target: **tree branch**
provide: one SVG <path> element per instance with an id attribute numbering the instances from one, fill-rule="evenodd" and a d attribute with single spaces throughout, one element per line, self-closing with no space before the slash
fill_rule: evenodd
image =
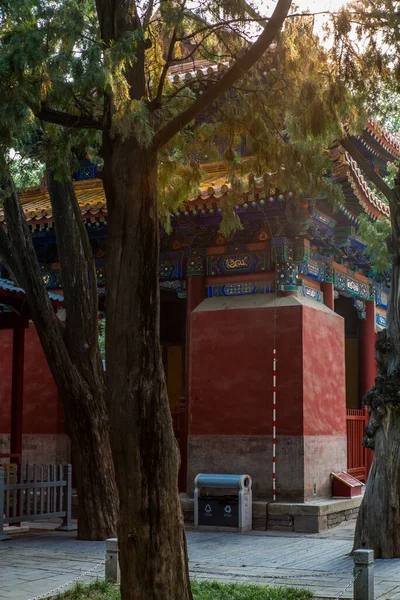
<path id="1" fill-rule="evenodd" d="M 149 3 L 144 15 L 143 20 L 143 24 L 142 26 L 144 32 L 148 29 L 152 15 L 154 6 L 154 0 L 149 0 Z"/>
<path id="2" fill-rule="evenodd" d="M 255 21 L 259 21 L 261 25 L 265 27 L 268 21 L 268 19 L 262 19 L 258 12 L 251 6 L 247 0 L 241 0 L 243 7 L 246 11 Z"/>
<path id="3" fill-rule="evenodd" d="M 55 110 L 42 105 L 41 110 L 36 113 L 36 117 L 41 120 L 51 123 L 68 127 L 80 129 L 93 129 L 102 130 L 104 125 L 100 121 L 88 116 L 74 115 Z"/>
<path id="4" fill-rule="evenodd" d="M 202 33 L 219 29 L 227 27 L 229 25 L 240 23 L 259 23 L 263 25 L 269 20 L 259 16 L 255 16 L 251 18 L 237 18 L 219 22 L 213 24 L 209 24 L 190 33 L 175 40 L 179 42 L 187 41 L 193 38 Z M 251 9 L 250 5 L 249 7 L 245 6 L 246 11 Z"/>
<path id="5" fill-rule="evenodd" d="M 219 81 L 209 88 L 193 102 L 191 106 L 175 117 L 160 130 L 156 134 L 153 139 L 153 149 L 158 150 L 170 140 L 183 128 L 191 122 L 206 108 L 240 79 L 254 66 L 271 44 L 274 39 L 279 32 L 288 14 L 292 1 L 290 0 L 279 0 L 272 16 L 257 40 L 235 64 L 223 75 Z"/>
<path id="6" fill-rule="evenodd" d="M 159 107 L 161 102 L 162 94 L 166 77 L 167 77 L 168 71 L 172 63 L 174 51 L 177 39 L 176 35 L 177 33 L 177 27 L 175 27 L 172 34 L 167 55 L 160 77 L 156 94 L 154 98 L 150 103 L 152 107 Z"/>
<path id="7" fill-rule="evenodd" d="M 339 142 L 348 153 L 357 163 L 367 176 L 374 184 L 377 188 L 387 199 L 389 203 L 393 201 L 394 197 L 393 190 L 389 188 L 389 187 L 372 167 L 353 143 L 349 137 L 345 137 Z"/>

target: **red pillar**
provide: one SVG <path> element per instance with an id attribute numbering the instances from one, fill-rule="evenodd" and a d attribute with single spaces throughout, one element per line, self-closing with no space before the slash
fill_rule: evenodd
<path id="1" fill-rule="evenodd" d="M 366 301 L 366 318 L 360 321 L 360 349 L 359 353 L 360 365 L 360 393 L 361 399 L 373 387 L 377 369 L 375 358 L 376 326 L 376 310 L 374 300 Z"/>
<path id="2" fill-rule="evenodd" d="M 12 378 L 11 416 L 11 430 L 10 453 L 19 455 L 18 463 L 20 462 L 22 453 L 22 439 L 23 417 L 23 387 L 24 365 L 24 357 L 25 331 L 23 327 L 14 327 L 13 332 Z"/>
<path id="3" fill-rule="evenodd" d="M 360 395 L 361 400 L 369 390 L 373 387 L 377 369 L 375 358 L 376 326 L 376 309 L 374 300 L 366 301 L 366 318 L 360 321 L 360 332 L 359 367 Z M 373 451 L 366 449 L 366 460 L 367 476 L 373 459 Z"/>
<path id="4" fill-rule="evenodd" d="M 321 287 L 324 297 L 324 303 L 327 307 L 333 311 L 334 311 L 334 284 L 331 282 L 322 282 Z"/>
<path id="5" fill-rule="evenodd" d="M 180 413 L 180 421 L 179 442 L 181 458 L 181 464 L 178 483 L 180 492 L 185 492 L 187 488 L 187 446 L 188 426 L 189 404 L 189 362 L 191 339 L 191 315 L 193 311 L 206 297 L 205 280 L 204 275 L 189 275 L 187 278 L 187 293 L 186 316 L 186 338 L 185 361 L 185 399 L 181 402 Z"/>
<path id="6" fill-rule="evenodd" d="M 203 275 L 191 275 L 187 277 L 187 293 L 186 316 L 186 399 L 188 396 L 188 380 L 189 358 L 191 339 L 191 315 L 193 311 L 205 298 L 206 294 L 205 283 L 205 279 Z"/>

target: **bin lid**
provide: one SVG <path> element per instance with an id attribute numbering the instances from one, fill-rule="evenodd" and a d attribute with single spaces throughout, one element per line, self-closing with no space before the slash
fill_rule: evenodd
<path id="1" fill-rule="evenodd" d="M 196 475 L 195 482 L 196 487 L 210 488 L 251 489 L 252 483 L 251 477 L 246 474 L 201 474 Z"/>

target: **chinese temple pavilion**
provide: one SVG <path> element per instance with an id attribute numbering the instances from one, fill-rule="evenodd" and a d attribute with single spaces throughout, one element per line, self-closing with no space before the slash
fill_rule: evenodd
<path id="1" fill-rule="evenodd" d="M 374 343 L 377 330 L 385 327 L 388 296 L 386 281 L 372 278 L 367 248 L 357 235 L 358 216 L 365 212 L 372 220 L 389 218 L 388 206 L 371 191 L 358 166 L 339 144 L 331 149 L 333 177 L 342 185 L 346 202 L 335 211 L 327 199 L 311 200 L 271 188 L 263 178 L 255 179 L 253 186 L 237 198 L 236 211 L 243 227 L 227 240 L 218 232 L 221 219 L 220 199 L 229 191 L 228 173 L 223 164 L 204 164 L 205 175 L 198 196 L 188 199 L 174 215 L 171 235 L 161 234 L 159 274 L 161 293 L 161 340 L 172 414 L 182 453 L 180 488 L 191 494 L 195 475 L 200 472 L 238 472 L 251 474 L 255 496 L 269 501 L 272 497 L 272 445 L 276 442 L 276 476 L 278 500 L 302 502 L 331 496 L 330 472 L 348 470 L 365 480 L 369 458 L 360 445 L 364 423 L 361 400 L 375 379 Z M 29 461 L 67 460 L 69 451 L 56 391 L 31 323 L 26 334 L 30 348 L 30 364 L 25 367 L 23 437 L 23 456 Z M 58 293 L 62 285 L 50 200 L 46 190 L 37 188 L 21 193 L 21 199 L 48 290 Z M 99 288 L 103 287 L 107 232 L 107 208 L 101 178 L 97 177 L 96 166 L 83 162 L 76 176 L 75 188 L 96 261 Z M 387 162 L 400 159 L 400 143 L 376 124 L 368 123 L 362 135 L 353 141 L 376 170 L 385 173 Z M 10 431 L 10 377 L 8 361 L 3 359 L 0 365 L 0 443 L 5 447 Z M 276 439 L 273 439 L 273 350 L 277 352 L 277 378 Z M 0 331 L 1 356 L 11 352 L 8 331 Z M 361 422 L 355 442 L 354 426 Z"/>

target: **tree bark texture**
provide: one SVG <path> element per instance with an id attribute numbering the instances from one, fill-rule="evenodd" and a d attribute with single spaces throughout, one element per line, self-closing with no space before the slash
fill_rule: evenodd
<path id="1" fill-rule="evenodd" d="M 188 570 L 185 533 L 177 486 L 179 463 L 179 454 L 173 431 L 159 340 L 159 284 L 158 280 L 159 234 L 156 181 L 157 177 L 157 155 L 140 147 L 133 138 L 124 141 L 117 137 L 105 139 L 104 151 L 105 167 L 105 184 L 108 206 L 108 245 L 106 265 L 107 296 L 106 301 L 106 347 L 108 402 L 112 445 L 120 502 L 120 512 L 118 532 L 121 573 L 121 596 L 123 600 L 187 600 L 191 598 Z"/>
<path id="2" fill-rule="evenodd" d="M 65 410 L 66 424 L 74 456 L 80 515 L 78 523 L 78 535 L 79 539 L 100 540 L 115 535 L 118 503 L 108 430 L 108 420 L 106 406 L 105 380 L 97 344 L 97 285 L 89 279 L 92 269 L 85 253 L 85 241 L 80 230 L 81 225 L 74 216 L 75 197 L 72 182 L 57 183 L 50 176 L 49 185 L 53 208 L 62 272 L 67 320 L 64 327 L 54 312 L 44 285 L 29 229 L 18 198 L 14 190 L 4 202 L 5 215 L 8 228 L 8 241 L 14 257 L 19 257 L 19 283 L 24 287 L 31 317 L 34 322 L 51 371 L 58 388 Z"/>
<path id="3" fill-rule="evenodd" d="M 374 386 L 364 398 L 364 403 L 369 406 L 370 420 L 365 432 L 364 446 L 374 449 L 374 458 L 367 482 L 364 496 L 360 509 L 357 521 L 354 544 L 354 549 L 364 548 L 373 549 L 375 558 L 391 558 L 400 557 L 400 189 L 398 185 L 389 195 L 390 203 L 392 231 L 389 247 L 392 254 L 392 268 L 386 330 L 380 333 L 376 345 L 376 355 L 378 371 Z"/>
<path id="4" fill-rule="evenodd" d="M 381 407 L 379 417 L 381 423 L 375 434 L 374 441 L 374 460 L 370 471 L 364 496 L 358 516 L 355 535 L 354 549 L 373 549 L 375 558 L 391 558 L 400 557 L 400 416 L 400 406 L 392 406 Z"/>

